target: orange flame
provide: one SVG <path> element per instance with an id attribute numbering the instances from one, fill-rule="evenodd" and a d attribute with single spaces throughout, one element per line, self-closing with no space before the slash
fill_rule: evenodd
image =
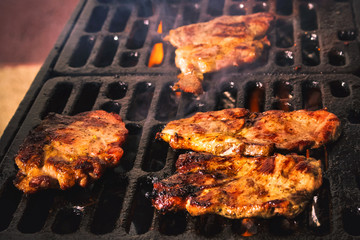
<path id="1" fill-rule="evenodd" d="M 162 32 L 162 22 L 161 20 L 158 26 L 157 33 L 161 34 Z"/>
<path id="2" fill-rule="evenodd" d="M 245 232 L 241 234 L 242 236 L 247 237 L 255 235 L 247 230 Z"/>
<path id="3" fill-rule="evenodd" d="M 162 63 L 164 55 L 163 43 L 155 43 L 153 47 L 151 52 L 148 64 L 148 67 L 152 67 L 158 65 L 159 65 Z M 162 33 L 162 22 L 161 20 L 158 26 L 157 33 Z"/>
<path id="4" fill-rule="evenodd" d="M 245 218 L 243 219 L 242 220 L 242 227 L 246 228 L 245 229 L 245 230 L 241 235 L 245 237 L 254 236 L 252 235 L 256 234 L 257 229 L 256 227 L 254 228 L 255 223 L 253 219 Z"/>

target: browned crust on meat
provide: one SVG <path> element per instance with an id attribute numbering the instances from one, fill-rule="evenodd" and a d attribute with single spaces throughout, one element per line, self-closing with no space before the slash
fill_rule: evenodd
<path id="1" fill-rule="evenodd" d="M 74 116 L 67 116 L 56 114 L 49 114 L 27 137 L 21 146 L 17 155 L 15 161 L 19 168 L 19 172 L 14 182 L 17 187 L 26 193 L 33 193 L 41 189 L 50 188 L 57 188 L 66 189 L 78 184 L 83 187 L 93 180 L 99 178 L 107 167 L 112 167 L 118 164 L 123 154 L 123 150 L 121 146 L 124 142 L 128 133 L 123 122 L 119 115 L 99 110 L 79 114 Z"/>
<path id="2" fill-rule="evenodd" d="M 194 151 L 211 153 L 215 155 L 233 155 L 240 154 L 252 156 L 269 156 L 273 151 L 274 147 L 280 149 L 285 149 L 293 151 L 301 151 L 307 148 L 317 148 L 329 142 L 338 139 L 340 132 L 340 121 L 335 115 L 325 110 L 311 111 L 302 110 L 289 112 L 274 110 L 261 113 L 251 113 L 247 110 L 242 108 L 235 108 L 217 111 L 213 111 L 201 113 L 197 113 L 192 117 L 171 121 L 165 127 L 157 136 L 168 142 L 172 148 L 179 149 L 189 149 Z"/>
<path id="3" fill-rule="evenodd" d="M 322 184 L 321 164 L 319 160 L 293 154 L 285 156 L 279 154 L 269 157 L 248 158 L 239 156 L 227 157 L 222 157 L 198 153 L 181 154 L 176 164 L 177 172 L 173 175 L 154 184 L 152 204 L 161 212 L 181 210 L 187 210 L 191 215 L 196 216 L 209 213 L 218 214 L 230 218 L 259 217 L 268 218 L 278 215 L 282 215 L 290 218 L 294 217 L 304 209 L 308 200 L 312 195 Z"/>
<path id="4" fill-rule="evenodd" d="M 222 16 L 207 22 L 199 23 L 183 26 L 173 30 L 170 30 L 169 35 L 163 38 L 177 48 L 175 52 L 175 64 L 182 71 L 178 76 L 179 81 L 173 87 L 174 90 L 180 90 L 198 95 L 203 93 L 202 82 L 204 78 L 203 74 L 208 72 L 217 71 L 225 68 L 243 66 L 255 62 L 262 54 L 266 46 L 270 46 L 270 43 L 265 35 L 274 17 L 269 13 L 257 13 L 252 15 L 240 16 Z"/>

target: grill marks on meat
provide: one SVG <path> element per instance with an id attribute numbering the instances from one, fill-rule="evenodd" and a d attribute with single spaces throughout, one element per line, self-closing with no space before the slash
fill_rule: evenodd
<path id="1" fill-rule="evenodd" d="M 183 26 L 173 30 L 170 30 L 169 35 L 164 38 L 177 48 L 175 52 L 176 53 L 175 62 L 177 67 L 181 69 L 181 74 L 178 76 L 179 80 L 173 88 L 199 95 L 203 92 L 202 86 L 203 74 L 233 66 L 242 66 L 246 64 L 252 63 L 260 57 L 265 47 L 270 45 L 270 43 L 265 35 L 274 17 L 268 13 L 257 13 L 252 15 L 240 16 L 222 16 L 207 22 L 200 23 Z"/>
<path id="2" fill-rule="evenodd" d="M 340 125 L 339 119 L 333 114 L 325 110 L 311 111 L 301 110 L 290 112 L 286 112 L 278 110 L 274 110 L 261 113 L 251 113 L 247 110 L 243 108 L 236 108 L 217 111 L 205 112 L 200 112 L 191 117 L 172 121 L 168 123 L 162 131 L 157 136 L 168 142 L 173 149 L 188 149 L 200 152 L 207 152 L 216 155 L 236 155 L 238 154 L 250 156 L 267 156 L 271 154 L 274 148 L 295 151 L 301 151 L 306 148 L 317 148 L 330 141 L 336 140 L 340 133 L 339 129 Z"/>
<path id="3" fill-rule="evenodd" d="M 106 167 L 112 167 L 117 165 L 123 154 L 123 150 L 121 146 L 124 142 L 128 132 L 123 121 L 118 115 L 100 110 L 96 111 L 86 112 L 73 116 L 67 116 L 56 114 L 50 114 L 30 133 L 21 146 L 15 160 L 18 167 L 19 171 L 14 182 L 17 187 L 26 193 L 33 193 L 41 189 L 50 188 L 57 188 L 66 189 L 78 184 L 84 188 L 91 180 L 100 178 Z"/>
<path id="4" fill-rule="evenodd" d="M 173 175 L 163 180 L 154 183 L 153 198 L 152 202 L 156 209 L 161 211 L 186 210 L 194 216 L 210 213 L 218 214 L 230 218 L 258 217 L 269 218 L 279 214 L 290 218 L 294 217 L 303 210 L 307 202 L 315 191 L 321 186 L 322 182 L 321 164 L 319 160 L 293 154 L 285 156 L 279 154 L 269 157 L 259 157 L 251 158 L 239 156 L 224 157 L 197 153 L 181 154 L 176 162 L 177 172 Z"/>

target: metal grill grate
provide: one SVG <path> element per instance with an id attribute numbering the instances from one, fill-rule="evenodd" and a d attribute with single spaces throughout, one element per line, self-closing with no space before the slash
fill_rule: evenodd
<path id="1" fill-rule="evenodd" d="M 240 72 L 262 73 L 266 72 L 277 73 L 294 73 L 298 72 L 315 73 L 322 72 L 333 73 L 355 72 L 358 68 L 359 56 L 359 49 L 356 40 L 358 35 L 355 24 L 351 1 L 303 1 L 299 0 L 281 1 L 259 1 L 255 0 L 241 1 L 222 0 L 214 1 L 209 0 L 195 1 L 178 0 L 166 1 L 90 1 L 84 9 L 75 28 L 65 46 L 55 67 L 55 71 L 62 74 L 91 74 L 95 72 L 99 74 L 140 73 L 179 73 L 174 63 L 174 48 L 166 42 L 164 46 L 165 54 L 163 62 L 155 67 L 148 67 L 148 61 L 150 53 L 155 43 L 162 42 L 162 36 L 166 35 L 170 29 L 192 23 L 203 22 L 222 15 L 241 15 L 259 12 L 271 12 L 277 17 L 274 26 L 268 34 L 272 45 L 267 56 L 253 70 L 241 69 Z M 157 28 L 161 20 L 165 29 L 162 34 L 157 33 Z"/>
<path id="2" fill-rule="evenodd" d="M 35 80 L 37 91 L 25 99 L 29 103 L 21 115 L 17 114 L 11 122 L 19 122 L 17 134 L 6 143 L 10 146 L 0 164 L 0 237 L 8 239 L 17 238 L 46 239 L 50 238 L 69 239 L 90 238 L 125 239 L 143 238 L 198 239 L 210 237 L 214 239 L 235 239 L 251 234 L 257 239 L 314 239 L 320 237 L 339 239 L 359 236 L 360 209 L 360 168 L 358 158 L 360 150 L 358 136 L 360 128 L 360 81 L 358 77 L 359 61 L 358 32 L 356 22 L 360 19 L 352 1 L 314 1 L 286 0 L 268 1 L 204 0 L 192 1 L 186 0 L 156 1 L 94 0 L 84 2 L 79 11 L 79 18 L 73 18 L 74 27 L 69 33 L 69 39 L 64 38 L 58 53 L 48 60 L 48 68 Z M 343 130 L 339 140 L 323 149 L 311 151 L 310 155 L 321 160 L 325 174 L 323 186 L 303 213 L 291 221 L 280 217 L 267 220 L 231 220 L 213 215 L 193 217 L 184 212 L 159 214 L 155 211 L 146 195 L 152 190 L 151 179 L 167 177 L 175 171 L 174 163 L 181 151 L 173 151 L 167 144 L 154 139 L 155 134 L 169 121 L 191 115 L 198 111 L 205 111 L 236 107 L 251 108 L 251 99 L 254 94 L 258 95 L 259 111 L 275 109 L 299 110 L 304 108 L 314 110 L 326 107 L 341 119 Z M 12 181 L 16 173 L 14 157 L 26 135 L 50 112 L 72 115 L 95 108 L 118 113 L 123 118 L 130 133 L 124 148 L 125 153 L 119 166 L 107 172 L 101 179 L 86 189 L 77 187 L 67 191 L 49 190 L 26 197 L 12 185 Z M 259 11 L 269 11 L 276 15 L 274 26 L 269 35 L 272 45 L 266 58 L 253 68 L 234 71 L 206 74 L 204 84 L 205 94 L 198 98 L 185 94 L 176 94 L 170 88 L 176 80 L 177 69 L 174 65 L 174 49 L 166 44 L 164 62 L 158 67 L 148 68 L 147 61 L 153 44 L 160 41 L 162 36 L 155 31 L 161 19 L 164 23 L 164 34 L 174 27 L 210 19 L 224 14 L 233 15 L 248 14 Z"/>
<path id="3" fill-rule="evenodd" d="M 186 94 L 178 96 L 167 87 L 177 79 L 161 76 L 83 77 L 60 77 L 51 79 L 45 84 L 27 116 L 16 138 L 2 163 L 1 189 L 0 202 L 5 213 L 1 218 L 2 236 L 26 236 L 45 238 L 50 233 L 60 237 L 89 237 L 97 235 L 113 238 L 130 238 L 137 237 L 155 238 L 169 235 L 178 238 L 188 237 L 197 238 L 202 236 L 218 238 L 228 238 L 240 236 L 250 229 L 256 238 L 275 238 L 279 237 L 296 238 L 323 236 L 343 236 L 360 235 L 352 222 L 359 220 L 358 204 L 360 199 L 357 154 L 357 133 L 360 129 L 359 121 L 354 121 L 359 115 L 358 105 L 354 105 L 360 96 L 358 78 L 351 75 L 314 75 L 250 76 L 234 74 L 224 77 L 211 88 L 217 89 L 208 93 L 204 98 L 196 99 Z M 292 220 L 279 217 L 268 220 L 254 220 L 250 223 L 239 220 L 231 220 L 216 216 L 192 217 L 183 212 L 160 215 L 155 211 L 146 195 L 152 188 L 151 179 L 164 177 L 174 173 L 174 164 L 179 153 L 170 149 L 166 143 L 155 140 L 154 136 L 169 120 L 188 116 L 198 111 L 247 106 L 248 96 L 260 86 L 263 90 L 262 106 L 264 111 L 277 108 L 279 104 L 287 104 L 293 109 L 312 108 L 313 110 L 325 107 L 339 116 L 342 121 L 343 133 L 337 142 L 328 146 L 326 150 L 313 150 L 310 155 L 322 160 L 325 175 L 323 186 L 304 213 Z M 27 197 L 22 195 L 11 183 L 16 171 L 13 161 L 13 157 L 25 136 L 50 111 L 66 114 L 78 113 L 77 104 L 89 98 L 89 94 L 94 99 L 86 105 L 81 104 L 83 110 L 103 109 L 110 112 L 117 112 L 122 116 L 130 132 L 129 139 L 124 147 L 125 153 L 120 165 L 114 169 L 107 171 L 103 178 L 87 189 L 75 188 L 68 191 L 49 190 Z M 310 91 L 315 91 L 320 94 L 315 103 L 308 97 Z M 163 114 L 162 109 L 172 109 L 172 114 Z M 147 99 L 146 107 L 140 99 Z M 55 99 L 59 100 L 59 104 L 51 104 Z M 138 107 L 147 109 L 139 112 Z M 69 93 L 60 96 L 59 92 Z"/>

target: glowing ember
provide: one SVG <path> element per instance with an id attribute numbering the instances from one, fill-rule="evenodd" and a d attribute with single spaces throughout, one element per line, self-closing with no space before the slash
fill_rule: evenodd
<path id="1" fill-rule="evenodd" d="M 256 87 L 252 92 L 250 96 L 249 106 L 249 110 L 252 112 L 260 112 L 261 110 L 261 104 L 264 99 L 264 95 L 265 93 L 263 88 L 262 83 L 258 82 L 256 83 Z"/>
<path id="2" fill-rule="evenodd" d="M 175 92 L 175 96 L 177 97 L 181 97 L 181 92 Z"/>
<path id="3" fill-rule="evenodd" d="M 155 43 L 153 47 L 151 52 L 148 64 L 148 67 L 153 67 L 161 64 L 163 60 L 164 54 L 163 43 Z M 157 31 L 158 33 L 162 33 L 162 21 L 160 21 Z"/>
<path id="4" fill-rule="evenodd" d="M 241 235 L 245 237 L 247 237 L 255 235 L 257 232 L 257 227 L 253 219 L 248 218 L 244 218 L 243 220 L 242 218 L 242 226 L 245 230 Z"/>

